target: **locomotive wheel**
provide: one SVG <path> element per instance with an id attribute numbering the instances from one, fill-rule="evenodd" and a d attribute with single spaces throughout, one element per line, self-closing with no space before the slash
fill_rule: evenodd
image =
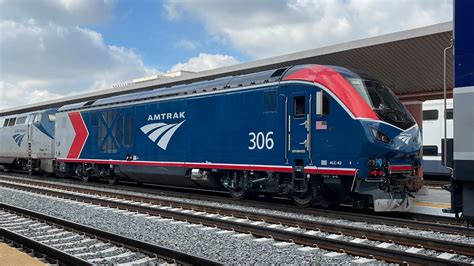
<path id="1" fill-rule="evenodd" d="M 81 181 L 85 183 L 89 181 L 89 176 L 81 176 L 79 177 L 80 181 Z"/>
<path id="2" fill-rule="evenodd" d="M 237 199 L 242 199 L 246 197 L 248 193 L 245 189 L 241 188 L 237 188 L 239 189 L 229 189 L 229 192 L 232 198 Z"/>
<path id="3" fill-rule="evenodd" d="M 110 176 L 108 179 L 108 183 L 111 185 L 116 185 L 118 181 L 118 178 L 114 176 Z"/>
<path id="4" fill-rule="evenodd" d="M 299 207 L 306 208 L 312 206 L 315 201 L 316 197 L 316 194 L 312 186 L 304 193 L 294 193 L 291 197 L 292 200 L 295 205 Z"/>

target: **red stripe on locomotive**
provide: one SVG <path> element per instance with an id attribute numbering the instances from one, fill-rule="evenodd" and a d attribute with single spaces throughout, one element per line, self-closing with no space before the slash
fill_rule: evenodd
<path id="1" fill-rule="evenodd" d="M 75 134 L 75 136 L 72 143 L 66 158 L 78 158 L 80 154 L 88 136 L 88 132 L 81 115 L 79 112 L 68 113 L 68 115 L 74 130 Z"/>
<path id="2" fill-rule="evenodd" d="M 334 94 L 348 109 L 356 118 L 367 118 L 376 120 L 380 120 L 373 110 L 353 87 L 353 86 L 336 71 L 327 66 L 317 65 L 312 65 L 285 76 L 282 80 L 284 81 L 293 80 L 300 80 L 314 82 L 322 84 Z"/>

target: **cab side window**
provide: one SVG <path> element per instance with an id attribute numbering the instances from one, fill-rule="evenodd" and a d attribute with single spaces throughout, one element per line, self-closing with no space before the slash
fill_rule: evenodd
<path id="1" fill-rule="evenodd" d="M 22 117 L 19 117 L 16 122 L 16 125 L 22 125 L 26 123 L 26 116 Z"/>
<path id="2" fill-rule="evenodd" d="M 303 96 L 296 96 L 298 97 L 294 97 L 293 103 L 294 107 L 294 116 L 295 118 L 302 117 L 305 115 L 305 97 Z"/>
<path id="3" fill-rule="evenodd" d="M 323 102 L 322 115 L 329 115 L 330 113 L 330 100 L 329 95 L 325 92 L 323 92 Z"/>
<path id="4" fill-rule="evenodd" d="M 16 119 L 17 118 L 10 118 L 9 121 L 8 126 L 10 127 L 14 125 L 15 125 Z"/>
<path id="5" fill-rule="evenodd" d="M 316 104 L 315 102 L 316 108 L 316 115 L 321 116 L 327 116 L 330 114 L 331 104 L 331 99 L 328 93 L 322 90 L 316 92 Z"/>
<path id="6" fill-rule="evenodd" d="M 35 125 L 36 123 L 40 123 L 42 116 L 41 114 L 36 114 L 34 120 Z"/>

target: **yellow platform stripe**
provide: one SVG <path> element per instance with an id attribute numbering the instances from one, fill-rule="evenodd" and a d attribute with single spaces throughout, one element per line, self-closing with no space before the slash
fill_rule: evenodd
<path id="1" fill-rule="evenodd" d="M 424 207 L 444 208 L 442 209 L 451 208 L 451 204 L 447 203 L 433 202 L 429 202 L 417 201 L 413 203 L 415 204 L 413 205 Z"/>

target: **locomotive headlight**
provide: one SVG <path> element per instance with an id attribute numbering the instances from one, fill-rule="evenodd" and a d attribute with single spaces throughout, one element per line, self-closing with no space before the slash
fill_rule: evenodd
<path id="1" fill-rule="evenodd" d="M 390 142 L 390 138 L 386 135 L 375 128 L 371 128 L 371 131 L 375 139 L 377 140 L 385 143 L 389 143 Z"/>

